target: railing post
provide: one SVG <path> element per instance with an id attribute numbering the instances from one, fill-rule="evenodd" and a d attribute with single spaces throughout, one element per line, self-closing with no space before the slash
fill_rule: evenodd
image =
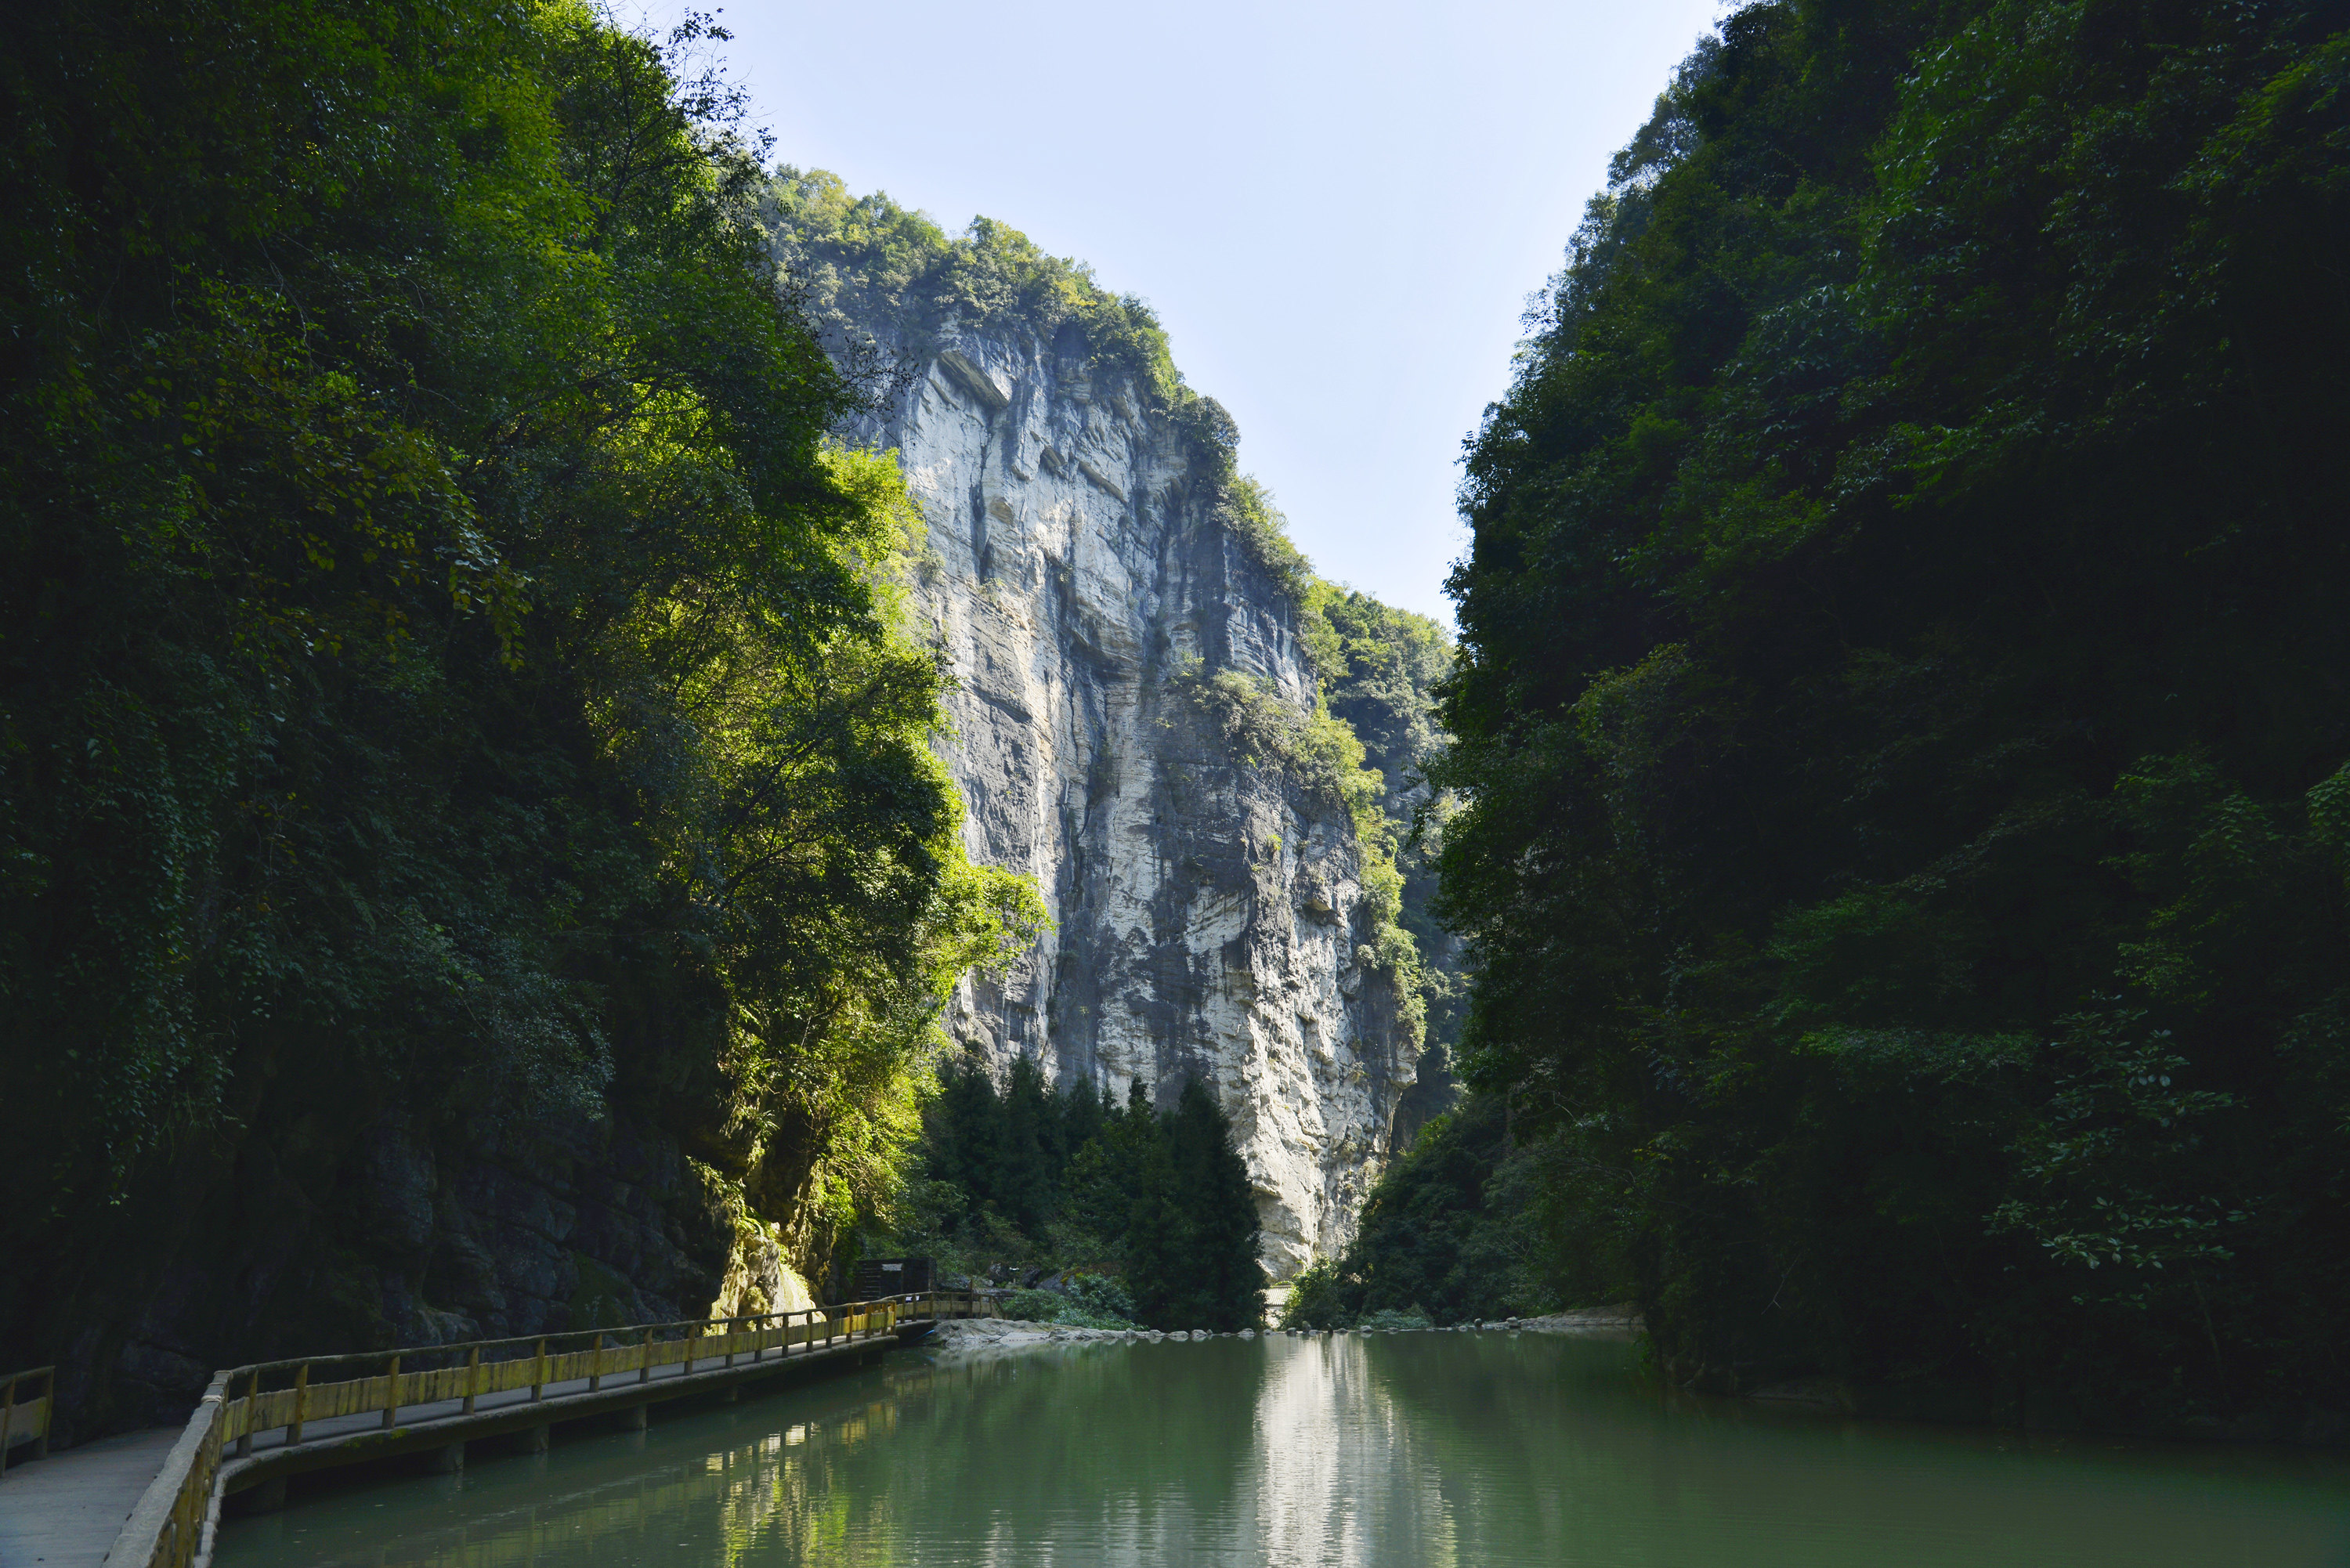
<path id="1" fill-rule="evenodd" d="M 477 1343 L 471 1347 L 469 1355 L 467 1386 L 463 1400 L 463 1414 L 470 1415 L 474 1412 L 479 1382 L 481 1357 L 481 1346 Z"/>
<path id="2" fill-rule="evenodd" d="M 203 1402 L 213 1407 L 192 1478 L 195 1484 L 182 1489 L 186 1518 L 186 1534 L 182 1538 L 186 1549 L 181 1562 L 191 1562 L 205 1548 L 204 1525 L 220 1466 L 227 1390 L 225 1379 L 219 1380 L 220 1396 L 208 1395 Z"/>
<path id="3" fill-rule="evenodd" d="M 588 1385 L 590 1393 L 600 1389 L 601 1360 L 605 1337 L 603 1331 L 599 1330 L 595 1334 Z"/>
<path id="4" fill-rule="evenodd" d="M 650 1353 L 654 1338 L 654 1330 L 649 1326 L 644 1332 L 639 1375 L 639 1383 L 649 1381 L 651 1374 L 652 1361 Z"/>
<path id="5" fill-rule="evenodd" d="M 18 1376 L 12 1375 L 6 1380 L 5 1394 L 0 1394 L 0 1475 L 5 1477 Z"/>
<path id="6" fill-rule="evenodd" d="M 381 1426 L 388 1429 L 395 1426 L 399 1399 L 399 1384 L 401 1357 L 395 1354 L 390 1358 L 387 1377 L 386 1406 L 383 1412 Z"/>
<path id="7" fill-rule="evenodd" d="M 255 1419 L 257 1415 L 257 1397 L 261 1369 L 257 1366 L 249 1376 L 245 1408 L 244 1430 L 239 1436 L 235 1451 L 240 1458 L 249 1455 L 252 1448 Z"/>
<path id="8" fill-rule="evenodd" d="M 284 1446 L 295 1446 L 299 1444 L 307 1414 L 307 1387 L 310 1365 L 306 1360 L 298 1368 L 295 1394 L 295 1407 L 293 1418 L 286 1429 L 287 1433 Z"/>
<path id="9" fill-rule="evenodd" d="M 534 1402 L 542 1399 L 546 1366 L 546 1340 L 542 1337 L 536 1343 L 534 1374 L 534 1381 L 531 1386 L 531 1397 Z"/>
<path id="10" fill-rule="evenodd" d="M 693 1345 L 699 1333 L 699 1324 L 688 1329 L 685 1337 L 685 1351 L 681 1375 L 691 1376 L 694 1362 Z"/>
<path id="11" fill-rule="evenodd" d="M 734 1333 L 733 1320 L 730 1320 L 723 1327 L 723 1338 L 727 1347 L 724 1354 L 723 1365 L 731 1368 L 734 1364 L 734 1353 L 733 1343 Z"/>

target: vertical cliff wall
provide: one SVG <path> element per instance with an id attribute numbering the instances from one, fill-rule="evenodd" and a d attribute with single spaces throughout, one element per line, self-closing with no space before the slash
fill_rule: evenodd
<path id="1" fill-rule="evenodd" d="M 1343 1243 L 1378 1162 L 1417 1053 L 1394 976 L 1373 966 L 1361 846 L 1343 805 L 1302 786 L 1268 756 L 1244 753 L 1199 698 L 1220 670 L 1239 673 L 1303 711 L 1315 705 L 1315 673 L 1297 638 L 1296 609 L 1220 509 L 1224 456 L 1148 406 L 1131 377 L 1093 363 L 1085 332 L 1072 326 L 1048 337 L 1011 329 L 949 333 L 914 360 L 916 374 L 870 437 L 896 448 L 930 524 L 916 602 L 960 678 L 949 762 L 968 805 L 973 857 L 1031 874 L 1046 895 L 1056 926 L 1030 961 L 1001 982 L 966 981 L 949 1027 L 1000 1064 L 1026 1054 L 1062 1081 L 1104 1083 L 1119 1095 L 1138 1076 L 1169 1097 L 1190 1075 L 1204 1078 L 1227 1109 L 1259 1189 L 1268 1264 L 1278 1276 Z"/>
<path id="2" fill-rule="evenodd" d="M 1101 1084 L 1121 1097 L 1138 1078 L 1169 1104 L 1189 1075 L 1204 1079 L 1228 1111 L 1258 1189 L 1268 1268 L 1279 1279 L 1343 1243 L 1381 1161 L 1419 1049 L 1418 1013 L 1395 970 L 1395 941 L 1348 809 L 1219 702 L 1302 720 L 1315 711 L 1317 685 L 1290 584 L 1231 509 L 1232 421 L 1148 359 L 1156 327 L 1136 301 L 1109 301 L 1081 271 L 1040 256 L 1016 234 L 983 222 L 956 242 L 879 197 L 851 203 L 832 177 L 785 175 L 773 216 L 785 273 L 844 353 L 898 372 L 852 441 L 896 448 L 928 522 L 912 604 L 959 679 L 947 759 L 968 807 L 972 856 L 1034 876 L 1056 922 L 1038 950 L 1003 980 L 968 981 L 953 1001 L 948 1029 L 1001 1070 L 1025 1054 L 1060 1084 Z"/>

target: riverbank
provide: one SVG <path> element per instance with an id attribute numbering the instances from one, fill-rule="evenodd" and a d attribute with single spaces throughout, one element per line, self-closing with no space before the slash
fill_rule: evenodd
<path id="1" fill-rule="evenodd" d="M 1524 1332 L 1573 1334 L 1635 1335 L 1644 1331 L 1644 1322 L 1635 1304 L 1624 1303 L 1564 1312 L 1518 1321 L 1512 1325 Z"/>
<path id="2" fill-rule="evenodd" d="M 1258 1330 L 1221 1334 L 1206 1330 L 1166 1332 L 1144 1329 L 1109 1330 L 1027 1320 L 1003 1319 L 974 1319 L 940 1323 L 924 1343 L 931 1350 L 951 1355 L 968 1355 L 1035 1348 L 1056 1344 L 1156 1342 L 1258 1337 Z"/>
<path id="3" fill-rule="evenodd" d="M 975 1319 L 940 1323 L 925 1343 L 933 1352 L 955 1357 L 1012 1352 L 1065 1344 L 1188 1341 L 1219 1338 L 1253 1339 L 1259 1336 L 1313 1335 L 1318 1331 L 1277 1329 L 1229 1332 L 1093 1328 L 1030 1320 Z M 1373 1331 L 1369 1332 L 1517 1332 L 1555 1334 L 1628 1337 L 1640 1332 L 1643 1323 L 1635 1307 L 1626 1303 L 1523 1318 L 1461 1324 L 1444 1328 Z"/>

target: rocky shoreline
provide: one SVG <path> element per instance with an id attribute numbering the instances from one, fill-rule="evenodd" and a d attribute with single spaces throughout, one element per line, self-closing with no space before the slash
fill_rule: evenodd
<path id="1" fill-rule="evenodd" d="M 1189 1342 L 1219 1338 L 1324 1337 L 1354 1334 L 1501 1332 L 1629 1336 L 1641 1331 L 1641 1318 L 1629 1304 L 1577 1310 L 1528 1318 L 1513 1318 L 1417 1329 L 1312 1330 L 1171 1331 L 1096 1328 L 1029 1320 L 1003 1319 L 950 1320 L 940 1322 L 924 1345 L 934 1353 L 959 1357 L 1076 1344 Z"/>

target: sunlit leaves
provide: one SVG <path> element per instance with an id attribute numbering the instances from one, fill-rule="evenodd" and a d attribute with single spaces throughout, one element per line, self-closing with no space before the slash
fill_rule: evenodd
<path id="1" fill-rule="evenodd" d="M 1034 937 L 1034 892 L 962 860 L 958 805 L 931 752 L 944 674 L 896 628 L 890 572 L 912 513 L 888 457 L 834 449 L 827 431 L 858 400 L 777 286 L 755 209 L 768 180 L 733 91 L 700 57 L 722 35 L 703 17 L 651 40 L 583 5 L 104 0 L 16 18 L 5 56 L 13 212 L 0 239 L 6 265 L 0 706 L 0 975 L 24 1166 L 54 1209 L 15 1208 L 8 1225 L 39 1227 L 133 1188 L 159 1149 L 201 1147 L 221 1162 L 294 1125 L 361 1133 L 378 1118 L 464 1145 L 514 1125 L 621 1114 L 739 1151 L 746 1138 L 778 1172 L 770 1218 L 869 1201 L 889 1184 L 940 1002 L 956 977 Z M 322 1192 L 349 1149 L 330 1136 L 304 1146 Z"/>

